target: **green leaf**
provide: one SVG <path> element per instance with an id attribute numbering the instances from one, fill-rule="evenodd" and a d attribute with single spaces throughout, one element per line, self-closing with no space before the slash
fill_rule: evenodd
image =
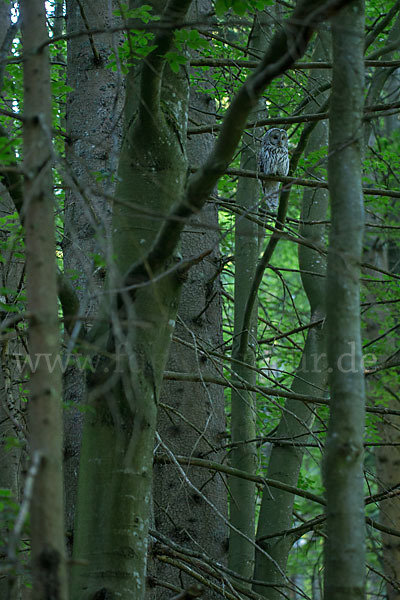
<path id="1" fill-rule="evenodd" d="M 14 313 L 19 312 L 20 309 L 16 306 L 14 305 L 10 305 L 5 303 L 0 300 L 0 310 L 7 312 Z"/>
<path id="2" fill-rule="evenodd" d="M 216 0 L 215 5 L 215 11 L 217 15 L 218 16 L 222 16 L 229 8 L 229 3 L 225 0 Z"/>
<path id="3" fill-rule="evenodd" d="M 242 16 L 246 13 L 247 7 L 246 3 L 241 0 L 233 0 L 232 9 L 233 7 L 234 12 L 240 16 Z"/>
<path id="4" fill-rule="evenodd" d="M 106 267 L 107 263 L 104 257 L 99 254 L 93 253 L 92 256 L 94 263 L 96 267 Z"/>
<path id="5" fill-rule="evenodd" d="M 173 51 L 166 53 L 165 57 L 170 67 L 173 72 L 177 73 L 179 70 L 180 65 L 186 64 L 187 60 L 186 57 Z"/>

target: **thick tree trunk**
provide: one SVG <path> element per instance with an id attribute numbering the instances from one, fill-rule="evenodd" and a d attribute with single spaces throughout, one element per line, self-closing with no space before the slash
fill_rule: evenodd
<path id="1" fill-rule="evenodd" d="M 123 291 L 104 310 L 111 322 L 100 323 L 92 333 L 93 343 L 107 353 L 98 357 L 96 371 L 89 379 L 89 404 L 91 412 L 86 415 L 81 455 L 77 513 L 74 542 L 74 557 L 89 561 L 88 567 L 77 564 L 73 571 L 72 592 L 75 600 L 91 598 L 97 593 L 117 594 L 120 599 L 143 598 L 145 591 L 145 576 L 152 476 L 153 449 L 157 410 L 161 384 L 175 322 L 182 280 L 174 272 L 170 275 L 148 272 L 149 280 L 135 289 L 132 296 Z M 128 76 L 125 112 L 125 136 L 120 157 L 112 227 L 115 262 L 109 277 L 110 290 L 119 290 L 128 270 L 145 256 L 157 235 L 163 216 L 168 213 L 175 199 L 182 194 L 186 176 L 185 140 L 188 99 L 188 79 L 183 69 L 176 75 L 167 67 L 163 69 L 158 50 L 140 68 L 132 68 Z M 166 15 L 166 22 L 184 17 L 188 2 L 175 13 Z M 159 38 L 159 48 L 168 43 L 162 30 Z M 138 210 L 143 206 L 155 213 L 156 219 L 146 211 Z"/>
<path id="2" fill-rule="evenodd" d="M 62 408 L 59 329 L 55 253 L 55 234 L 51 168 L 52 161 L 50 68 L 47 47 L 38 51 L 38 46 L 48 40 L 44 3 L 40 0 L 24 0 L 20 5 L 21 10 L 24 57 L 24 171 L 26 175 L 23 213 L 26 233 L 26 277 L 28 310 L 30 314 L 29 331 L 29 352 L 33 366 L 29 383 L 29 448 L 32 460 L 37 466 L 30 509 L 31 539 L 31 554 L 33 578 L 32 600 L 67 600 L 67 590 L 64 536 L 63 486 L 62 469 Z"/>
<path id="3" fill-rule="evenodd" d="M 201 376 L 217 374 L 211 357 L 207 357 L 207 351 L 220 346 L 222 342 L 222 329 L 219 278 L 215 276 L 219 268 L 218 239 L 218 214 L 214 205 L 210 204 L 186 226 L 182 234 L 180 247 L 183 261 L 212 249 L 212 253 L 198 265 L 193 266 L 183 284 L 173 342 L 171 348 L 167 370 L 181 372 L 196 372 Z M 219 474 L 213 477 L 204 469 L 193 467 L 182 467 L 193 487 L 188 484 L 183 475 L 174 464 L 155 464 L 153 482 L 154 528 L 179 544 L 194 550 L 202 547 L 212 557 L 224 563 L 227 545 L 227 528 L 220 515 L 227 517 L 227 499 L 226 486 Z M 222 459 L 221 451 L 216 451 L 225 433 L 224 400 L 223 388 L 217 385 L 166 381 L 163 385 L 157 428 L 163 442 L 174 454 L 192 457 L 204 456 L 217 461 Z M 171 597 L 171 592 L 161 586 L 166 582 L 180 589 L 182 585 L 186 589 L 194 581 L 177 569 L 158 560 L 156 555 L 150 566 L 148 597 L 162 599 Z M 212 97 L 192 87 L 189 100 L 189 119 L 199 124 L 213 123 L 214 103 Z M 212 148 L 213 138 L 210 134 L 192 136 L 188 141 L 188 162 L 191 167 L 199 167 Z M 188 18 L 194 22 L 204 20 L 211 10 L 210 2 L 202 0 L 193 6 Z M 210 599 L 217 596 L 209 589 L 208 594 Z M 159 451 L 165 454 L 166 449 L 158 446 Z"/>
<path id="4" fill-rule="evenodd" d="M 66 177 L 69 187 L 66 193 L 63 250 L 65 274 L 72 281 L 80 306 L 70 329 L 71 336 L 67 337 L 66 342 L 69 354 L 76 352 L 81 355 L 86 351 L 78 346 L 82 332 L 91 328 L 99 306 L 99 297 L 104 281 L 104 268 L 99 267 L 110 253 L 111 196 L 116 188 L 114 184 L 122 135 L 122 113 L 124 97 L 124 83 L 120 70 L 114 71 L 109 68 L 112 52 L 116 53 L 121 34 L 106 34 L 93 37 L 94 50 L 87 36 L 71 36 L 68 42 L 67 67 L 67 84 L 74 89 L 67 95 L 66 130 L 68 142 L 66 147 L 68 170 Z M 66 525 L 71 552 L 82 429 L 82 409 L 86 396 L 86 371 L 80 367 L 78 360 L 71 363 L 64 376 L 64 398 L 67 405 L 64 418 L 65 442 L 64 458 L 66 501 Z M 67 0 L 66 7 L 67 21 L 67 33 L 72 34 L 85 29 L 85 22 L 90 29 L 104 29 L 117 23 L 112 11 L 118 7 L 117 2 L 87 0 L 83 2 Z M 64 303 L 65 316 L 74 311 Z M 96 263 L 94 254 L 101 259 Z"/>
<path id="5" fill-rule="evenodd" d="M 150 511 L 150 498 L 156 407 L 178 306 L 182 277 L 192 265 L 178 260 L 174 253 L 186 219 L 201 210 L 219 178 L 225 171 L 233 157 L 249 113 L 268 84 L 295 60 L 303 55 L 313 28 L 328 14 L 315 0 L 301 1 L 291 16 L 287 30 L 278 33 L 269 51 L 232 101 L 216 144 L 202 167 L 187 182 L 185 147 L 187 114 L 188 82 L 183 68 L 174 77 L 163 57 L 171 48 L 174 27 L 182 22 L 190 2 L 170 0 L 163 13 L 154 42 L 155 47 L 138 69 L 132 68 L 128 77 L 125 111 L 125 136 L 119 163 L 118 181 L 112 223 L 114 264 L 110 270 L 109 286 L 102 319 L 90 335 L 91 348 L 98 347 L 95 363 L 96 371 L 89 378 L 89 406 L 86 412 L 81 458 L 74 546 L 74 561 L 73 592 L 74 600 L 117 594 L 121 600 L 143 598 L 146 561 L 146 542 Z M 329 3 L 329 12 L 338 8 L 343 2 Z M 171 212 L 177 198 L 179 203 Z"/>
<path id="6" fill-rule="evenodd" d="M 364 81 L 364 4 L 358 0 L 333 20 L 333 80 L 330 110 L 330 136 L 328 170 L 332 222 L 328 257 L 327 300 L 328 359 L 330 375 L 331 405 L 323 471 L 327 502 L 327 538 L 324 549 L 325 571 L 325 600 L 358 600 L 365 597 L 365 527 L 363 481 L 363 447 L 365 394 L 360 331 L 360 270 L 364 216 L 362 188 L 362 128 Z"/>

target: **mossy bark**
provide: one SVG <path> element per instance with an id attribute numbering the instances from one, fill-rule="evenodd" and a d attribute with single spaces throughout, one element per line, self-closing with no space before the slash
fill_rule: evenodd
<path id="1" fill-rule="evenodd" d="M 183 284 L 176 327 L 167 366 L 168 371 L 197 372 L 201 378 L 217 373 L 212 357 L 208 357 L 208 351 L 222 344 L 222 323 L 219 273 L 220 263 L 219 248 L 218 211 L 214 203 L 208 203 L 200 214 L 193 216 L 183 230 L 179 248 L 184 261 L 210 250 L 208 257 L 191 268 Z M 175 542 L 193 550 L 206 547 L 208 555 L 224 564 L 227 550 L 227 528 L 221 514 L 227 519 L 227 491 L 225 481 L 218 475 L 211 477 L 208 471 L 191 464 L 184 466 L 185 476 L 179 472 L 176 465 L 155 463 L 153 479 L 153 497 L 154 517 L 152 528 Z M 224 392 L 222 387 L 207 383 L 185 383 L 165 380 L 163 385 L 157 424 L 157 431 L 162 441 L 173 454 L 191 457 L 206 456 L 219 462 L 223 457 L 223 450 L 217 450 L 225 433 Z M 149 554 L 148 598 L 163 600 L 173 593 L 156 582 L 168 583 L 178 588 L 188 589 L 196 580 L 175 567 L 158 559 L 164 553 L 159 544 L 154 544 Z M 191 85 L 188 116 L 189 121 L 206 124 L 215 124 L 212 73 L 206 73 L 202 82 L 203 88 L 209 88 L 210 94 L 200 92 Z M 212 134 L 189 136 L 187 148 L 189 170 L 200 166 L 210 151 L 214 142 Z M 205 29 L 212 7 L 210 0 L 202 0 L 192 4 L 188 20 L 202 23 Z M 208 598 L 216 600 L 218 594 L 208 589 Z M 192 51 L 191 56 L 196 56 L 198 52 Z M 166 451 L 158 445 L 158 450 Z"/>
<path id="2" fill-rule="evenodd" d="M 363 456 L 365 398 L 360 329 L 360 269 L 364 220 L 362 185 L 362 162 L 363 136 L 362 121 L 364 98 L 364 3 L 360 0 L 356 0 L 333 21 L 333 78 L 330 111 L 330 137 L 328 167 L 329 188 L 331 200 L 331 225 L 327 280 L 327 350 L 330 375 L 331 404 L 323 470 L 327 501 L 326 516 L 326 538 L 324 549 L 325 574 L 324 582 L 325 600 L 358 600 L 365 597 L 365 534 Z"/>
<path id="3" fill-rule="evenodd" d="M 121 32 L 108 34 L 107 27 L 116 25 L 117 19 L 112 16 L 112 8 L 117 9 L 118 3 L 114 0 L 111 4 L 106 0 L 87 0 L 81 5 L 75 0 L 66 0 L 66 19 L 67 33 L 70 37 L 67 44 L 67 84 L 72 89 L 67 96 L 66 111 L 66 130 L 67 136 L 66 153 L 68 170 L 66 178 L 69 184 L 66 193 L 64 223 L 63 252 L 65 276 L 70 279 L 80 304 L 72 322 L 73 336 L 66 334 L 67 352 L 73 356 L 75 352 L 81 356 L 86 350 L 79 345 L 85 330 L 89 330 L 95 321 L 104 283 L 104 268 L 99 269 L 94 259 L 95 254 L 106 261 L 111 252 L 109 245 L 110 238 L 111 206 L 110 197 L 115 189 L 115 171 L 117 167 L 122 135 L 121 117 L 124 95 L 124 81 L 121 73 L 110 68 L 111 56 L 122 36 Z M 73 540 L 73 529 L 83 421 L 82 407 L 86 398 L 86 375 L 78 360 L 69 365 L 64 376 L 64 399 L 66 407 L 64 414 L 64 462 L 67 536 L 71 553 Z M 92 29 L 104 29 L 106 33 L 93 37 L 97 56 L 93 51 L 89 37 L 73 35 L 85 29 L 84 18 Z M 63 301 L 64 313 L 66 318 L 65 302 Z"/>
<path id="4" fill-rule="evenodd" d="M 146 256 L 166 216 L 177 198 L 182 195 L 187 173 L 185 147 L 188 95 L 188 78 L 184 68 L 176 75 L 167 66 L 159 65 L 159 55 L 155 52 L 152 64 L 132 68 L 127 79 L 124 138 L 120 156 L 112 223 L 113 261 L 109 275 L 108 288 L 101 321 L 91 334 L 91 341 L 99 352 L 94 359 L 94 371 L 88 378 L 89 398 L 84 427 L 78 491 L 77 516 L 74 541 L 73 596 L 76 600 L 90 599 L 101 593 L 106 597 L 123 599 L 144 598 L 154 439 L 158 399 L 176 316 L 182 280 L 176 271 L 166 275 L 165 270 L 174 266 L 176 258 L 168 256 L 156 272 L 146 272 L 143 280 L 134 280 L 132 289 L 126 289 L 126 274 Z"/>

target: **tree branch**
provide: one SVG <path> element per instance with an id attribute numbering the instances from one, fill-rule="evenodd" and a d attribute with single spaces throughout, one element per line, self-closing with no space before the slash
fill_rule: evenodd
<path id="1" fill-rule="evenodd" d="M 328 119 L 330 113 L 326 112 L 317 113 L 302 115 L 296 115 L 285 117 L 278 117 L 262 119 L 255 122 L 250 122 L 245 125 L 244 129 L 253 129 L 254 127 L 274 125 L 287 125 L 305 122 L 316 121 Z M 396 102 L 391 104 L 380 104 L 367 106 L 363 109 L 365 114 L 364 119 L 367 120 L 372 119 L 371 114 L 376 112 L 380 113 L 387 110 L 397 109 L 400 108 L 400 102 Z M 206 133 L 215 133 L 222 129 L 222 124 L 212 124 L 214 125 L 201 126 L 187 129 L 188 135 L 192 135 Z"/>
<path id="2" fill-rule="evenodd" d="M 255 72 L 249 76 L 232 101 L 221 126 L 220 134 L 213 149 L 202 168 L 189 179 L 184 196 L 172 214 L 185 219 L 200 211 L 218 180 L 225 172 L 233 157 L 246 124 L 247 118 L 263 92 L 270 83 L 294 64 L 304 53 L 315 28 L 319 23 L 337 12 L 344 6 L 349 4 L 350 0 L 330 0 L 321 5 L 320 0 L 301 0 L 289 19 L 285 23 L 283 29 L 274 36 L 269 49 L 264 56 Z M 162 227 L 146 259 L 131 269 L 127 276 L 128 282 L 151 272 L 155 273 L 163 267 L 167 258 L 171 256 L 179 240 L 184 225 L 178 222 L 167 221 Z"/>
<path id="3" fill-rule="evenodd" d="M 228 169 L 224 172 L 229 175 L 245 177 L 256 178 L 262 181 L 266 180 L 279 181 L 284 184 L 297 185 L 305 187 L 320 188 L 328 189 L 328 183 L 323 181 L 306 179 L 286 176 L 287 177 L 279 176 L 268 176 L 255 171 L 240 169 Z M 378 188 L 374 188 L 364 187 L 363 190 L 364 195 L 387 196 L 389 197 L 400 198 L 400 190 L 389 190 Z"/>
<path id="4" fill-rule="evenodd" d="M 256 392 L 267 398 L 270 397 L 287 398 L 311 404 L 330 406 L 330 400 L 325 398 L 298 394 L 282 389 L 277 389 L 264 386 L 255 385 L 255 386 L 241 382 L 235 380 L 235 388 Z M 168 380 L 194 382 L 201 382 L 212 383 L 217 385 L 228 386 L 232 385 L 227 379 L 196 373 L 185 373 L 166 371 L 164 373 L 164 379 Z M 400 410 L 391 409 L 383 407 L 366 407 L 366 412 L 375 414 L 400 416 Z"/>
<path id="5" fill-rule="evenodd" d="M 321 497 L 296 487 L 288 485 L 280 481 L 271 479 L 256 475 L 212 461 L 194 457 L 174 456 L 175 460 L 180 464 L 200 467 L 248 480 L 256 483 L 263 487 L 267 486 L 283 490 L 296 495 L 307 499 L 325 506 L 325 500 Z M 154 458 L 155 462 L 162 464 L 170 464 L 171 460 L 167 454 L 156 454 Z"/>
<path id="6" fill-rule="evenodd" d="M 160 112 L 160 99 L 161 93 L 162 75 L 165 64 L 165 56 L 171 47 L 173 41 L 174 29 L 183 22 L 186 14 L 191 4 L 191 0 L 170 0 L 167 5 L 161 17 L 161 29 L 155 38 L 154 43 L 156 47 L 145 59 L 143 63 L 141 75 L 141 96 L 139 110 L 139 120 L 144 124 L 152 126 L 155 118 Z"/>
<path id="7" fill-rule="evenodd" d="M 258 67 L 260 60 L 245 60 L 241 59 L 237 60 L 232 58 L 221 59 L 203 58 L 197 58 L 190 61 L 190 66 L 208 66 L 216 68 L 225 66 L 229 67 L 246 68 L 253 69 Z M 323 61 L 319 62 L 295 62 L 291 68 L 295 70 L 326 69 L 332 69 L 332 62 Z M 383 61 L 373 60 L 365 60 L 365 67 L 385 67 L 396 68 L 400 66 L 400 61 L 398 60 Z"/>
<path id="8" fill-rule="evenodd" d="M 72 334 L 77 317 L 78 319 L 80 305 L 77 293 L 71 282 L 64 273 L 60 272 L 57 275 L 57 280 L 58 294 L 63 313 L 63 318 L 65 327 L 69 334 Z"/>

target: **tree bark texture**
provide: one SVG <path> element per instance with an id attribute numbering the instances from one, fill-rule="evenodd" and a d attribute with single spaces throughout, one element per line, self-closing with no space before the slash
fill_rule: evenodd
<path id="1" fill-rule="evenodd" d="M 96 359 L 96 371 L 89 379 L 89 412 L 85 417 L 78 492 L 78 505 L 74 544 L 74 557 L 90 561 L 88 567 L 76 565 L 72 581 L 74 598 L 85 600 L 100 591 L 123 598 L 144 598 L 147 549 L 147 533 L 150 515 L 153 451 L 157 409 L 163 375 L 175 322 L 182 282 L 174 271 L 169 276 L 163 273 L 164 268 L 173 266 L 177 259 L 173 257 L 158 273 L 148 272 L 148 280 L 131 294 L 122 289 L 125 275 L 134 263 L 141 260 L 149 250 L 164 218 L 177 197 L 182 194 L 186 176 L 186 159 L 185 146 L 188 103 L 188 78 L 183 68 L 176 76 L 163 62 L 161 52 L 168 48 L 170 31 L 165 35 L 163 29 L 157 40 L 158 48 L 143 64 L 132 67 L 127 79 L 124 138 L 119 162 L 118 179 L 112 224 L 114 263 L 109 274 L 110 304 L 103 309 L 104 320 L 90 333 L 94 344 L 107 352 Z M 184 18 L 189 2 L 172 15 L 166 11 L 166 22 L 171 26 L 171 19 Z M 155 216 L 140 210 L 145 205 Z M 116 299 L 113 293 L 122 288 Z"/>
<path id="2" fill-rule="evenodd" d="M 254 308 L 250 326 L 249 341 L 245 355 L 241 352 L 240 340 L 243 329 L 243 317 L 255 272 L 259 254 L 260 236 L 259 226 L 242 215 L 235 218 L 235 264 L 234 313 L 234 339 L 232 353 L 232 358 L 254 367 L 257 335 L 257 304 Z M 255 507 L 255 483 L 231 476 L 229 480 L 230 506 L 230 523 L 235 527 L 229 531 L 229 568 L 246 578 L 252 578 L 254 569 Z M 245 442 L 256 437 L 256 406 L 254 393 L 231 389 L 231 415 L 230 426 L 232 443 L 239 443 L 230 451 L 230 465 L 255 475 L 257 466 L 257 452 L 255 442 Z M 257 180 L 239 178 L 237 189 L 236 203 L 247 212 L 255 212 L 259 206 L 260 187 Z M 250 132 L 244 133 L 240 168 L 256 171 L 258 167 L 259 139 L 262 135 L 262 129 L 256 127 Z M 271 18 L 266 14 L 261 12 L 256 15 L 250 40 L 250 48 L 261 56 L 265 51 L 269 42 L 267 32 L 271 26 Z M 246 381 L 252 385 L 256 385 L 256 372 L 238 364 L 234 364 L 233 369 L 242 381 Z M 249 119 L 255 121 L 265 116 L 265 99 L 261 99 Z"/>
<path id="3" fill-rule="evenodd" d="M 185 68 L 173 75 L 164 59 L 172 44 L 174 27 L 184 19 L 191 2 L 170 0 L 161 16 L 161 23 L 154 41 L 155 48 L 142 63 L 131 68 L 127 81 L 124 140 L 120 157 L 112 224 L 114 264 L 110 267 L 108 289 L 98 326 L 92 328 L 89 339 L 92 348 L 99 348 L 94 357 L 95 372 L 89 376 L 89 405 L 86 412 L 81 458 L 74 546 L 74 561 L 73 600 L 89 599 L 100 593 L 125 599 L 143 599 L 154 441 L 158 398 L 177 312 L 182 279 L 190 266 L 178 259 L 176 250 L 186 219 L 202 209 L 214 186 L 232 159 L 250 111 L 267 85 L 303 54 L 315 26 L 345 2 L 330 2 L 328 11 L 316 1 L 300 2 L 288 23 L 288 29 L 279 33 L 257 69 L 246 81 L 230 105 L 217 141 L 201 169 L 187 179 L 185 145 L 188 102 L 188 83 Z"/>
<path id="4" fill-rule="evenodd" d="M 331 407 L 323 469 L 327 501 L 327 538 L 324 549 L 325 575 L 324 582 L 325 600 L 358 600 L 365 597 L 365 527 L 363 481 L 363 445 L 365 398 L 360 329 L 360 295 L 359 284 L 364 218 L 362 186 L 362 155 L 363 143 L 362 114 L 364 102 L 364 4 L 358 0 L 342 11 L 333 21 L 333 78 L 330 108 L 330 131 L 328 175 L 331 204 L 331 230 L 328 257 L 327 292 L 327 349 L 330 377 Z"/>
<path id="5" fill-rule="evenodd" d="M 21 5 L 24 64 L 24 151 L 25 193 L 23 210 L 26 234 L 26 268 L 27 304 L 30 315 L 29 330 L 29 352 L 33 366 L 29 382 L 29 446 L 31 457 L 39 462 L 30 509 L 31 537 L 31 555 L 33 578 L 32 600 L 67 600 L 67 590 L 64 535 L 63 489 L 62 466 L 62 406 L 60 356 L 60 346 L 56 276 L 54 212 L 51 171 L 53 156 L 51 126 L 51 98 L 49 60 L 47 47 L 38 51 L 38 46 L 48 39 L 46 27 L 45 6 L 41 0 L 24 0 Z"/>
<path id="6" fill-rule="evenodd" d="M 218 373 L 211 357 L 206 353 L 222 343 L 220 284 L 217 274 L 220 266 L 218 247 L 218 216 L 216 206 L 210 203 L 200 214 L 193 217 L 182 232 L 180 250 L 183 261 L 209 250 L 213 250 L 207 258 L 191 268 L 183 284 L 173 342 L 171 347 L 167 370 L 182 372 L 197 372 L 200 377 Z M 226 486 L 220 475 L 210 476 L 209 472 L 189 465 L 184 469 L 191 486 L 174 464 L 158 464 L 154 465 L 153 486 L 154 528 L 179 544 L 194 549 L 200 548 L 223 564 L 227 548 L 227 527 L 221 515 L 227 519 L 227 497 Z M 174 454 L 188 456 L 206 456 L 215 460 L 222 460 L 222 453 L 215 450 L 220 445 L 225 433 L 224 396 L 222 387 L 206 383 L 201 384 L 165 381 L 163 385 L 157 423 L 157 430 L 162 440 Z M 170 592 L 161 586 L 151 587 L 158 581 L 166 581 L 178 587 L 191 585 L 195 582 L 175 568 L 159 560 L 150 552 L 150 571 L 148 597 L 164 600 L 170 597 Z M 201 93 L 191 87 L 189 101 L 189 119 L 205 124 L 215 122 L 211 114 L 214 107 L 210 82 L 210 94 Z M 209 133 L 187 139 L 188 164 L 192 167 L 199 167 L 211 149 L 213 138 Z M 192 4 L 188 19 L 196 22 L 206 18 L 211 9 L 210 1 L 203 1 Z M 209 599 L 218 597 L 212 590 L 208 590 Z"/>
<path id="7" fill-rule="evenodd" d="M 79 302 L 78 311 L 64 302 L 64 317 L 71 313 L 73 318 L 66 341 L 67 353 L 82 355 L 86 350 L 78 345 L 84 332 L 91 329 L 99 307 L 99 297 L 104 284 L 105 271 L 95 259 L 94 254 L 106 263 L 111 252 L 110 248 L 111 198 L 115 188 L 115 178 L 122 135 L 122 116 L 125 88 L 121 68 L 113 71 L 109 66 L 113 54 L 117 55 L 118 44 L 122 37 L 122 33 L 104 34 L 93 36 L 93 46 L 88 36 L 71 36 L 68 41 L 67 54 L 67 83 L 73 90 L 68 94 L 66 111 L 67 155 L 66 179 L 70 187 L 66 193 L 63 250 L 65 273 L 72 283 Z M 82 409 L 86 396 L 86 371 L 79 367 L 79 360 L 73 360 L 64 374 L 64 399 L 67 406 L 64 417 L 65 444 L 64 457 L 66 500 L 66 526 L 71 552 L 83 417 Z M 91 29 L 106 29 L 117 24 L 117 19 L 111 12 L 119 7 L 117 2 L 86 0 L 66 0 L 67 34 L 85 30 L 85 23 Z"/>

